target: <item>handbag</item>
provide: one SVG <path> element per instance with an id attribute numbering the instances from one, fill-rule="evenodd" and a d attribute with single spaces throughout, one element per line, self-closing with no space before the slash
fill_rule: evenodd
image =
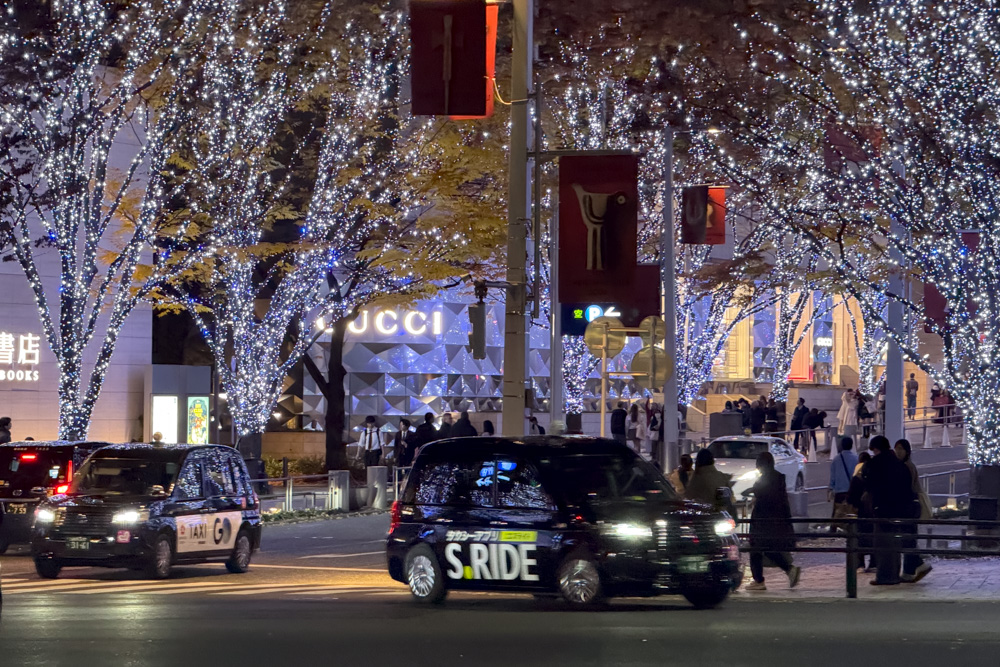
<path id="1" fill-rule="evenodd" d="M 933 518 L 933 510 L 927 493 L 921 490 L 918 495 L 920 510 L 919 519 L 924 520 Z"/>

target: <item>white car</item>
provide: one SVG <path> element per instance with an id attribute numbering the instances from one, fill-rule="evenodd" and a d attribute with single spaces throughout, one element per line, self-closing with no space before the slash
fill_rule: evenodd
<path id="1" fill-rule="evenodd" d="M 756 457 L 764 451 L 770 451 L 774 458 L 776 470 L 785 475 L 786 487 L 789 492 L 805 490 L 804 458 L 782 439 L 774 437 L 754 435 L 755 436 L 728 436 L 715 439 L 707 446 L 715 460 L 716 469 L 733 476 L 733 499 L 738 502 L 743 499 L 743 491 L 751 488 L 759 476 L 756 469 Z"/>

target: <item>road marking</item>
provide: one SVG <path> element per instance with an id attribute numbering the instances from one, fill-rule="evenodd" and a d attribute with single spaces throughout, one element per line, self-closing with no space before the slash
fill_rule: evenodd
<path id="1" fill-rule="evenodd" d="M 320 585 L 308 590 L 293 591 L 288 594 L 293 595 L 305 595 L 325 593 L 353 593 L 357 592 L 372 593 L 383 590 L 385 588 L 374 588 L 327 585 Z"/>
<path id="2" fill-rule="evenodd" d="M 82 585 L 103 584 L 108 582 L 79 579 L 67 579 L 55 580 L 36 579 L 32 580 L 25 580 L 21 582 L 12 584 L 4 584 L 4 590 L 16 590 L 24 588 L 43 587 L 55 589 Z"/>
<path id="3" fill-rule="evenodd" d="M 88 589 L 68 591 L 69 594 L 80 594 L 113 593 L 119 592 L 126 593 L 140 592 L 144 593 L 148 592 L 152 593 L 172 591 L 182 592 L 205 589 L 213 589 L 228 586 L 233 584 L 224 582 L 195 582 L 175 583 L 161 582 L 157 583 L 151 582 L 117 585 L 108 586 L 106 585 Z"/>
<path id="4" fill-rule="evenodd" d="M 241 596 L 296 591 L 303 591 L 305 588 L 313 586 L 310 584 L 298 584 L 292 585 L 270 584 L 267 586 L 252 590 L 240 590 L 217 592 L 209 593 L 213 595 L 224 596 Z"/>
<path id="5" fill-rule="evenodd" d="M 365 572 L 380 573 L 385 573 L 385 570 L 381 568 L 376 569 L 368 568 L 335 567 L 331 566 L 300 566 L 280 565 L 258 564 L 254 564 L 250 567 L 254 569 L 262 568 L 279 569 L 304 570 L 335 571 Z"/>
<path id="6" fill-rule="evenodd" d="M 383 550 L 373 552 L 366 552 L 346 554 L 324 554 L 304 556 L 298 558 L 303 559 L 332 558 L 343 558 L 362 557 L 376 555 L 384 555 L 385 551 Z"/>

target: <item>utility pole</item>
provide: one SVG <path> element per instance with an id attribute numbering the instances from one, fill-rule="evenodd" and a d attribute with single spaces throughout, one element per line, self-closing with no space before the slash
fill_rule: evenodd
<path id="1" fill-rule="evenodd" d="M 526 226 L 529 219 L 527 153 L 529 119 L 528 106 L 528 83 L 531 79 L 533 43 L 533 0 L 513 0 L 513 25 L 511 99 L 511 135 L 509 161 L 508 220 L 506 291 L 503 380 L 502 433 L 506 436 L 523 436 L 525 432 L 526 329 Z"/>
<path id="2" fill-rule="evenodd" d="M 665 325 L 665 350 L 673 362 L 673 370 L 668 377 L 664 386 L 664 403 L 663 407 L 664 433 L 663 449 L 659 459 L 665 472 L 674 469 L 679 463 L 679 424 L 676 343 L 676 286 L 674 244 L 673 167 L 673 149 L 674 129 L 668 126 L 665 130 L 666 154 L 664 166 L 665 200 L 663 207 L 663 222 L 661 238 L 661 280 L 664 303 L 663 310 L 663 317 Z"/>
<path id="3" fill-rule="evenodd" d="M 904 378 L 904 362 L 902 350 L 890 335 L 888 345 L 885 376 L 885 415 L 884 434 L 892 444 L 904 437 L 904 404 L 903 400 Z M 901 251 L 893 249 L 889 255 L 899 269 L 890 276 L 890 292 L 900 296 L 888 301 L 888 326 L 891 333 L 902 338 L 907 332 L 904 322 L 904 308 L 900 298 L 904 295 L 907 288 L 902 271 L 903 258 Z M 891 223 L 891 233 L 899 237 L 905 236 L 905 230 L 894 219 Z"/>

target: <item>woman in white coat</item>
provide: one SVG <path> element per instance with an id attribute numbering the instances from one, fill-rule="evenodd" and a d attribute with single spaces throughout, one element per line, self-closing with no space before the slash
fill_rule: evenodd
<path id="1" fill-rule="evenodd" d="M 853 437 L 856 435 L 858 422 L 858 399 L 854 390 L 848 388 L 842 396 L 842 404 L 838 413 L 839 431 L 841 435 Z"/>
<path id="2" fill-rule="evenodd" d="M 637 402 L 632 404 L 629 413 L 627 424 L 627 433 L 631 441 L 636 452 L 641 452 L 641 445 L 647 436 L 647 428 L 645 411 Z"/>

